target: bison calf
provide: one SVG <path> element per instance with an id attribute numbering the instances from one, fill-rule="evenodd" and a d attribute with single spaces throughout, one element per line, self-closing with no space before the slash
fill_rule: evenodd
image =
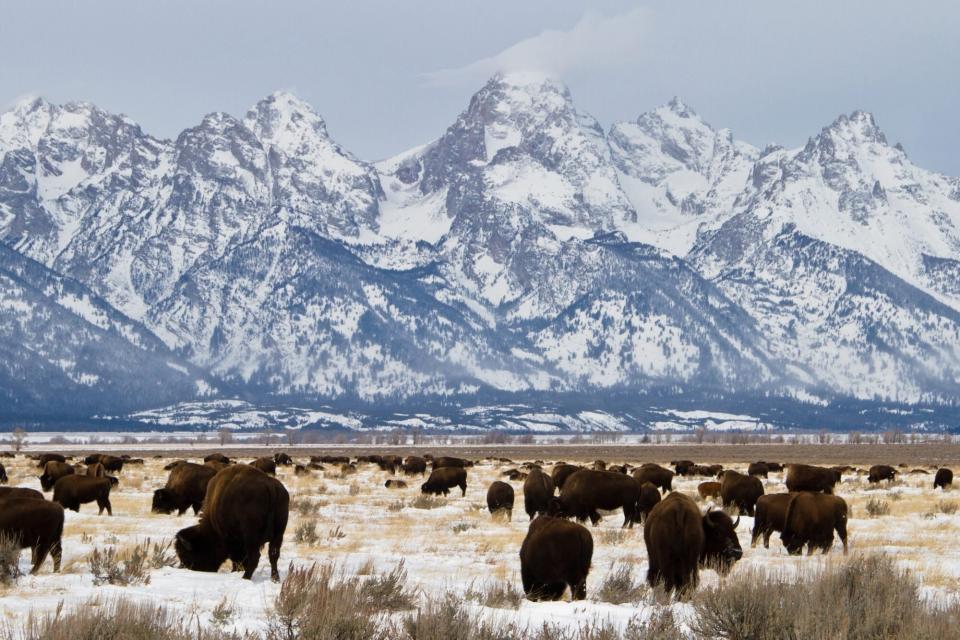
<path id="1" fill-rule="evenodd" d="M 584 526 L 561 519 L 541 515 L 532 521 L 520 550 L 521 578 L 525 594 L 531 600 L 559 600 L 569 586 L 573 601 L 586 599 L 586 582 L 592 562 L 593 542 L 591 533 Z"/>

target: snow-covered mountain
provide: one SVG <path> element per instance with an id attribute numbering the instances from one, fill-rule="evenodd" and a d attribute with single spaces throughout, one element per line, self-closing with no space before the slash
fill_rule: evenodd
<path id="1" fill-rule="evenodd" d="M 251 399 L 385 403 L 447 398 L 462 405 L 480 396 L 610 394 L 648 396 L 766 397 L 952 404 L 960 396 L 960 181 L 916 167 L 899 146 L 890 146 L 869 113 L 842 116 L 799 149 L 757 149 L 712 126 L 679 99 L 607 130 L 576 107 L 568 89 L 557 80 L 533 73 L 492 77 L 438 139 L 375 165 L 356 158 L 332 139 L 319 113 L 289 93 L 272 93 L 239 118 L 214 112 L 173 140 L 155 139 L 130 120 L 82 103 L 55 106 L 40 99 L 26 100 L 0 116 L 0 236 L 7 261 L 21 260 L 85 291 L 128 329 L 109 332 L 128 341 L 121 362 L 168 360 L 182 377 L 161 401 L 192 398 L 214 386 Z M 75 332 L 77 348 L 95 348 L 104 328 L 64 306 L 45 288 L 32 294 L 32 306 L 57 319 L 29 340 Z M 22 291 L 11 285 L 0 291 L 0 307 L 28 314 Z M 159 399 L 143 390 L 128 396 L 147 409 Z M 25 369 L 45 368 L 34 356 L 19 355 Z M 7 381 L 3 391 L 16 398 L 23 388 Z M 12 328 L 1 346 L 15 352 Z M 71 380 L 70 366 L 56 374 Z"/>

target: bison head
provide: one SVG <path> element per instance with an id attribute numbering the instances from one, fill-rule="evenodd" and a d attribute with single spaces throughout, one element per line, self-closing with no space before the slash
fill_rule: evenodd
<path id="1" fill-rule="evenodd" d="M 169 489 L 161 488 L 154 491 L 152 506 L 152 513 L 169 514 L 178 509 L 173 493 Z"/>
<path id="2" fill-rule="evenodd" d="M 705 543 L 701 559 L 701 564 L 709 565 L 722 575 L 728 573 L 735 562 L 741 559 L 743 555 L 742 549 L 735 530 L 739 523 L 739 516 L 735 522 L 725 513 L 721 511 L 708 511 L 703 517 L 703 527 L 705 535 Z"/>
<path id="3" fill-rule="evenodd" d="M 52 490 L 54 483 L 54 481 L 52 477 L 45 473 L 39 477 L 39 479 L 41 484 L 42 490 L 46 492 Z"/>
<path id="4" fill-rule="evenodd" d="M 228 554 L 219 537 L 205 522 L 194 526 L 180 530 L 176 535 L 175 550 L 182 566 L 190 570 L 209 572 L 217 572 L 227 558 Z"/>

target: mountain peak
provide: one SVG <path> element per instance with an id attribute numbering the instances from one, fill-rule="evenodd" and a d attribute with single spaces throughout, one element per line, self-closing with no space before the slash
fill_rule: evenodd
<path id="1" fill-rule="evenodd" d="M 849 114 L 842 114 L 822 132 L 833 137 L 838 137 L 854 143 L 887 143 L 886 137 L 877 124 L 875 118 L 872 113 L 862 110 L 856 110 Z"/>
<path id="2" fill-rule="evenodd" d="M 292 150 L 298 147 L 304 138 L 318 136 L 323 139 L 328 137 L 325 121 L 314 109 L 312 105 L 290 92 L 278 90 L 261 100 L 248 110 L 244 120 L 246 125 L 261 139 L 286 150 Z"/>
<path id="3" fill-rule="evenodd" d="M 691 108 L 678 96 L 674 96 L 666 106 L 670 111 L 684 118 L 695 118 L 699 115 Z"/>

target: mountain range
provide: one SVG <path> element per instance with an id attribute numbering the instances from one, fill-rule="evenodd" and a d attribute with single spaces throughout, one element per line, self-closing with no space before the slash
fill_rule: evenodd
<path id="1" fill-rule="evenodd" d="M 610 397 L 638 413 L 678 397 L 688 406 L 716 401 L 733 410 L 785 403 L 815 412 L 822 425 L 824 407 L 854 404 L 953 409 L 960 400 L 960 180 L 917 167 L 899 144 L 890 144 L 869 112 L 841 115 L 797 149 L 753 147 L 710 125 L 680 99 L 608 128 L 578 109 L 564 84 L 544 75 L 515 73 L 493 76 L 436 140 L 379 163 L 360 160 L 332 139 L 320 114 L 290 93 L 274 93 L 239 117 L 213 112 L 171 141 L 149 135 L 130 119 L 82 102 L 56 106 L 42 99 L 24 100 L 0 116 L 0 393 L 2 417 L 67 420 L 140 411 L 177 403 L 234 398 L 253 403 L 310 406 L 333 402 L 348 407 L 470 406 L 476 402 L 590 404 L 596 410 Z"/>

